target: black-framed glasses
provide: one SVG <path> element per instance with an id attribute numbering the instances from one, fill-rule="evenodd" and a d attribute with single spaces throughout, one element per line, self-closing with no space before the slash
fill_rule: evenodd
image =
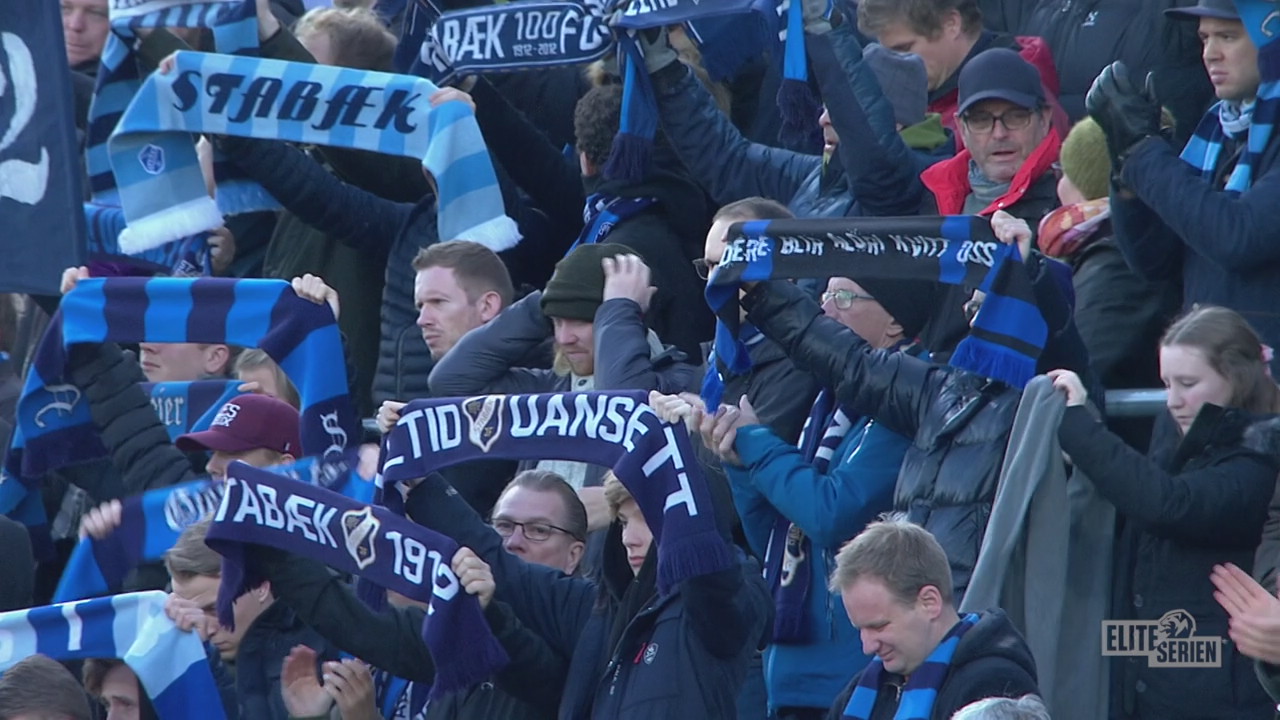
<path id="1" fill-rule="evenodd" d="M 712 271 L 718 266 L 718 262 L 709 261 L 704 258 L 698 258 L 691 261 L 699 278 L 707 280 Z"/>
<path id="2" fill-rule="evenodd" d="M 961 117 L 966 126 L 973 132 L 982 133 L 992 132 L 994 125 L 997 120 L 1009 131 L 1021 130 L 1029 126 L 1035 112 L 1024 108 L 1012 108 L 999 115 L 986 112 L 979 112 L 967 113 Z"/>
<path id="3" fill-rule="evenodd" d="M 501 518 L 492 520 L 491 526 L 504 538 L 510 538 L 518 526 L 526 538 L 533 542 L 543 542 L 551 538 L 554 533 L 558 531 L 578 540 L 583 540 L 571 531 L 546 522 L 531 522 L 523 523 Z"/>
<path id="4" fill-rule="evenodd" d="M 837 308 L 843 310 L 849 309 L 855 301 L 861 300 L 874 301 L 874 297 L 857 293 L 847 290 L 841 290 L 827 291 L 822 294 L 821 301 L 824 304 L 829 301 L 833 300 Z"/>

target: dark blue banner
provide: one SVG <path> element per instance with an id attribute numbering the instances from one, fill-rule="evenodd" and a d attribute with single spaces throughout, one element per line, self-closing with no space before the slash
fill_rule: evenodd
<path id="1" fill-rule="evenodd" d="M 83 263 L 85 242 L 80 165 L 75 132 L 71 81 L 64 48 L 59 5 L 47 0 L 5 0 L 5 9 L 0 15 L 0 258 L 0 291 L 58 295 L 62 269 Z"/>

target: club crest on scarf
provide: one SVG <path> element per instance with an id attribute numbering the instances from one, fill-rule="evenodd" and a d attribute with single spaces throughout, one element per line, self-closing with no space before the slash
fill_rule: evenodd
<path id="1" fill-rule="evenodd" d="M 223 488 L 221 484 L 209 482 L 186 486 L 175 487 L 164 501 L 164 518 L 169 529 L 175 532 L 179 532 L 216 511 L 222 500 Z"/>
<path id="2" fill-rule="evenodd" d="M 343 512 L 341 522 L 346 549 L 360 569 L 364 569 L 376 561 L 376 551 L 374 542 L 380 529 L 381 523 L 372 513 L 371 509 L 367 506 L 359 510 Z"/>
<path id="3" fill-rule="evenodd" d="M 65 415 L 70 416 L 74 414 L 77 405 L 82 395 L 80 390 L 75 385 L 67 384 L 58 384 L 43 386 L 43 392 L 48 394 L 52 398 L 38 409 L 34 416 L 34 421 L 37 426 L 43 428 L 48 426 L 43 417 L 48 413 L 52 412 L 59 416 Z"/>
<path id="4" fill-rule="evenodd" d="M 503 426 L 502 412 L 504 397 L 498 394 L 482 397 L 472 398 L 462 403 L 462 409 L 469 422 L 468 439 L 475 445 L 487 453 L 502 434 Z"/>

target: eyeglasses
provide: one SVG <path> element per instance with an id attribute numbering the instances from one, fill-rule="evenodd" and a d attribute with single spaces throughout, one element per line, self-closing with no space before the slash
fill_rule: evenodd
<path id="1" fill-rule="evenodd" d="M 823 304 L 834 299 L 835 304 L 838 309 L 845 310 L 849 309 L 856 300 L 875 301 L 874 297 L 867 295 L 860 294 L 847 290 L 835 290 L 822 293 L 821 300 Z"/>
<path id="2" fill-rule="evenodd" d="M 582 540 L 576 534 L 568 530 L 548 523 L 538 522 L 523 523 L 505 519 L 494 519 L 491 524 L 501 537 L 508 538 L 513 535 L 517 527 L 521 529 L 524 537 L 533 542 L 543 542 L 549 539 L 556 530 L 578 540 Z"/>
<path id="3" fill-rule="evenodd" d="M 699 278 L 707 280 L 712 271 L 718 266 L 718 262 L 709 261 L 704 258 L 696 258 L 692 263 Z"/>
<path id="4" fill-rule="evenodd" d="M 985 133 L 992 131 L 997 120 L 1009 131 L 1021 130 L 1029 126 L 1032 118 L 1035 114 L 1032 110 L 1021 108 L 1009 109 L 1000 115 L 995 115 L 985 112 L 969 113 L 961 117 L 965 124 L 972 132 Z"/>

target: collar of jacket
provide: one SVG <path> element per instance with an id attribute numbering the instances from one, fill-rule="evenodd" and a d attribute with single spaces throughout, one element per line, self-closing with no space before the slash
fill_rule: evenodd
<path id="1" fill-rule="evenodd" d="M 939 215 L 959 215 L 963 210 L 965 197 L 971 192 L 968 176 L 971 153 L 966 149 L 956 154 L 953 158 L 937 163 L 921 173 L 921 182 L 936 196 Z M 1061 140 L 1056 130 L 1051 128 L 1046 136 L 1024 162 L 1012 180 L 1008 191 L 981 211 L 979 215 L 988 215 L 1000 210 L 1005 210 L 1017 203 L 1043 174 L 1050 171 L 1052 164 L 1058 159 L 1061 146 Z"/>
<path id="2" fill-rule="evenodd" d="M 1179 441 L 1172 459 L 1170 469 L 1177 470 L 1208 449 L 1215 446 L 1242 445 L 1243 433 L 1253 418 L 1245 411 L 1234 408 L 1226 408 L 1206 402 L 1185 434 Z"/>

